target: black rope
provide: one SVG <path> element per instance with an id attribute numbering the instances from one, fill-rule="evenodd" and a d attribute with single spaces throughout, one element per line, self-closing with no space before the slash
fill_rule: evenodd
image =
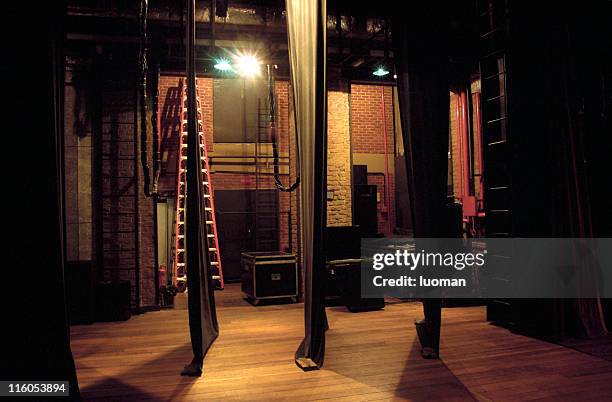
<path id="1" fill-rule="evenodd" d="M 283 192 L 292 192 L 296 190 L 299 185 L 300 181 L 299 154 L 299 145 L 297 131 L 297 124 L 295 127 L 295 135 L 296 157 L 297 164 L 296 179 L 294 183 L 287 187 L 281 181 L 279 169 L 279 157 L 278 146 L 276 136 L 276 127 L 275 118 L 276 114 L 275 110 L 275 100 L 274 81 L 270 64 L 267 65 L 268 83 L 269 118 L 273 155 L 274 181 L 276 188 Z"/>

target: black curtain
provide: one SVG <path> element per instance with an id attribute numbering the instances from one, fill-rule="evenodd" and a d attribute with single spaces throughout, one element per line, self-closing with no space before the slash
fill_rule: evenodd
<path id="1" fill-rule="evenodd" d="M 602 1 L 566 4 L 549 0 L 528 5 L 520 1 L 509 2 L 508 11 L 509 38 L 507 48 L 509 136 L 513 155 L 509 167 L 513 189 L 512 200 L 514 235 L 522 237 L 607 237 L 612 233 L 612 215 L 610 211 L 610 177 L 609 158 L 611 153 L 610 104 L 610 5 Z M 598 336 L 606 332 L 599 299 L 580 299 L 576 300 L 513 300 L 520 318 L 517 329 L 522 332 L 552 337 L 582 335 Z M 593 281 L 587 262 L 577 259 L 573 263 L 584 280 Z"/>
<path id="2" fill-rule="evenodd" d="M 8 291 L 5 295 L 6 314 L 3 324 L 5 338 L 0 378 L 4 380 L 27 381 L 70 381 L 70 398 L 80 399 L 74 363 L 70 347 L 64 279 L 65 254 L 63 208 L 63 140 L 64 40 L 63 23 L 66 5 L 62 2 L 55 2 L 47 6 L 41 5 L 24 10 L 23 5 L 9 6 L 2 34 L 4 38 L 11 38 L 4 49 L 2 72 L 7 77 L 5 91 L 11 102 L 5 102 L 3 125 L 5 144 L 3 160 L 9 164 L 4 168 L 5 190 L 10 200 L 5 222 L 6 233 L 10 233 L 10 239 L 4 257 L 5 271 L 4 282 Z"/>
<path id="3" fill-rule="evenodd" d="M 395 10 L 391 16 L 395 65 L 398 78 L 398 96 L 409 194 L 414 238 L 433 238 L 452 237 L 454 224 L 447 209 L 447 192 L 449 121 L 449 69 L 448 42 L 449 20 L 446 7 L 430 2 L 410 2 Z M 441 299 L 423 299 L 424 320 L 417 326 L 422 347 L 428 347 L 438 354 L 441 322 Z"/>
<path id="4" fill-rule="evenodd" d="M 208 350 L 218 335 L 218 328 L 208 249 L 207 235 L 202 205 L 203 201 L 200 144 L 197 116 L 195 55 L 195 0 L 188 0 L 187 11 L 187 52 L 186 56 L 187 90 L 187 107 L 188 111 L 187 122 L 187 173 L 186 228 L 186 251 L 189 323 L 191 340 L 194 356 L 192 362 L 186 366 L 181 374 L 191 376 L 201 376 L 203 360 Z"/>
<path id="5" fill-rule="evenodd" d="M 449 99 L 448 17 L 442 7 L 434 3 L 422 2 L 411 2 L 402 6 L 408 8 L 396 9 L 391 18 L 393 37 L 394 57 L 398 82 L 398 95 L 407 173 L 413 227 L 415 237 L 443 237 L 448 231 L 449 222 L 446 214 L 449 125 Z"/>
<path id="6" fill-rule="evenodd" d="M 324 306 L 324 291 L 323 276 L 325 260 L 326 184 L 327 101 L 326 92 L 326 0 L 286 0 L 292 90 L 300 153 L 301 199 L 301 226 L 303 250 L 302 264 L 304 275 L 305 317 L 305 336 L 295 355 L 295 363 L 304 370 L 318 369 L 323 364 L 327 323 Z"/>

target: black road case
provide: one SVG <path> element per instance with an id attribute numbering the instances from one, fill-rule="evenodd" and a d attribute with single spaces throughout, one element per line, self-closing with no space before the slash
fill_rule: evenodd
<path id="1" fill-rule="evenodd" d="M 295 302 L 298 295 L 298 286 L 297 263 L 295 254 L 280 252 L 246 252 L 241 254 L 242 268 L 242 290 L 255 305 L 262 299 L 290 298 Z"/>

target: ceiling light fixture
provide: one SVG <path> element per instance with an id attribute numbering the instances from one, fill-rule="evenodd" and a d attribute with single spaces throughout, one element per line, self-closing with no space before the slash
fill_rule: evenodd
<path id="1" fill-rule="evenodd" d="M 378 77 L 382 77 L 388 75 L 389 73 L 389 71 L 383 66 L 379 66 L 372 74 Z"/>
<path id="2" fill-rule="evenodd" d="M 215 60 L 214 68 L 220 71 L 226 72 L 228 71 L 232 71 L 233 69 L 231 64 L 229 60 L 227 59 L 222 58 L 220 59 Z"/>

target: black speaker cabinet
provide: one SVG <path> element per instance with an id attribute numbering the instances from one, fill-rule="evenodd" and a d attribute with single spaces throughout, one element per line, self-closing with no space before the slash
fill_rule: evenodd
<path id="1" fill-rule="evenodd" d="M 247 252 L 241 254 L 242 258 L 242 290 L 253 304 L 257 304 L 260 300 L 268 299 L 291 298 L 295 303 L 298 293 L 298 285 L 297 264 L 296 255 L 282 252 Z"/>
<path id="2" fill-rule="evenodd" d="M 327 250 L 326 261 L 349 259 L 357 259 L 361 258 L 361 243 L 360 228 L 357 226 L 332 226 L 326 228 L 327 232 Z"/>
<path id="3" fill-rule="evenodd" d="M 353 165 L 353 185 L 354 187 L 358 185 L 366 185 L 368 184 L 367 177 L 367 165 Z"/>
<path id="4" fill-rule="evenodd" d="M 355 185 L 354 200 L 354 212 L 355 216 L 354 223 L 360 227 L 361 235 L 363 237 L 376 236 L 378 233 L 377 210 L 377 185 Z"/>
<path id="5" fill-rule="evenodd" d="M 343 302 L 350 312 L 356 312 L 378 310 L 384 308 L 384 298 L 361 298 L 361 259 L 347 259 L 343 260 L 335 260 L 326 262 L 328 271 L 333 271 L 337 279 L 338 286 Z"/>

